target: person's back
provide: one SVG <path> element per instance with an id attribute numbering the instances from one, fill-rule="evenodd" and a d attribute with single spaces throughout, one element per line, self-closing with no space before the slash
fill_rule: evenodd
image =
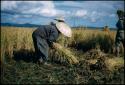
<path id="1" fill-rule="evenodd" d="M 33 33 L 36 35 L 38 35 L 44 38 L 44 37 L 48 36 L 49 30 L 50 32 L 51 26 L 49 25 L 42 25 L 36 29 Z"/>
<path id="2" fill-rule="evenodd" d="M 36 29 L 33 33 L 33 35 L 37 35 L 40 36 L 45 39 L 49 39 L 52 40 L 50 39 L 52 36 L 56 38 L 57 36 L 58 38 L 58 31 L 55 26 L 51 25 L 42 25 Z M 55 40 L 54 38 L 53 40 Z"/>
<path id="3" fill-rule="evenodd" d="M 54 25 L 42 25 L 36 29 L 33 33 L 33 35 L 37 36 L 35 35 L 37 35 L 47 40 L 55 41 L 58 37 L 59 36 L 59 32 L 58 31 Z"/>

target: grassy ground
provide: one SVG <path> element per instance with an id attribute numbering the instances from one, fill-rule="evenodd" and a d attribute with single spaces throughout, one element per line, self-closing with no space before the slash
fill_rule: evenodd
<path id="1" fill-rule="evenodd" d="M 1 83 L 4 84 L 63 84 L 93 84 L 124 84 L 124 51 L 122 45 L 121 48 L 121 53 L 120 51 L 121 56 L 117 58 L 113 55 L 114 49 L 114 43 L 116 31 L 107 31 L 93 30 L 89 30 L 77 29 L 79 30 L 74 29 L 72 38 L 67 38 L 61 35 L 57 41 L 59 43 L 63 46 L 69 49 L 79 61 L 79 63 L 75 65 L 64 65 L 52 60 L 51 58 L 55 56 L 51 55 L 53 54 L 52 49 L 50 49 L 49 60 L 50 63 L 52 63 L 52 66 L 48 67 L 43 65 L 39 66 L 39 65 L 33 62 L 32 63 L 34 56 L 34 49 L 32 41 L 32 32 L 36 29 L 27 28 L 21 29 L 23 28 L 7 27 L 2 27 L 1 30 L 1 69 L 2 73 L 1 78 Z"/>

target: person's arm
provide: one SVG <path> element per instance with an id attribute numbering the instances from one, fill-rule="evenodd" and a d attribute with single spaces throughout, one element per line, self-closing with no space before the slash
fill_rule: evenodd
<path id="1" fill-rule="evenodd" d="M 49 44 L 50 48 L 51 47 L 53 46 L 53 42 L 56 42 L 56 38 L 57 39 L 59 35 L 57 30 L 55 30 L 57 29 L 52 27 L 50 31 L 49 36 L 47 40 Z"/>

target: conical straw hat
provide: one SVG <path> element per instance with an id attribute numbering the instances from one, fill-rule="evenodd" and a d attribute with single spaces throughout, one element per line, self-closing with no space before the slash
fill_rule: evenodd
<path id="1" fill-rule="evenodd" d="M 62 22 L 57 22 L 56 25 L 57 29 L 64 35 L 68 37 L 71 37 L 72 35 L 72 30 L 71 29 L 66 23 Z"/>

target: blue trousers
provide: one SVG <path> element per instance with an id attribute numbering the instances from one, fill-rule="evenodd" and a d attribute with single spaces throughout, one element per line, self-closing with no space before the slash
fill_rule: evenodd
<path id="1" fill-rule="evenodd" d="M 48 59 L 48 55 L 49 47 L 47 42 L 46 39 L 44 39 L 41 37 L 37 35 L 32 34 L 33 41 L 35 50 L 36 58 L 39 59 L 41 58 L 45 61 L 49 60 Z"/>

